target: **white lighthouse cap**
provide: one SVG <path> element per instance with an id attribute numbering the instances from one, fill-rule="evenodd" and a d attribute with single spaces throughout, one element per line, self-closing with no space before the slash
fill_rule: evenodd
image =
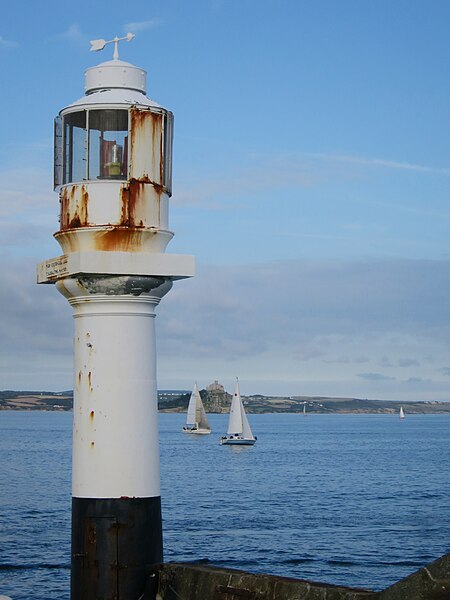
<path id="1" fill-rule="evenodd" d="M 135 66 L 128 62 L 119 60 L 118 53 L 118 43 L 122 41 L 130 42 L 134 37 L 133 33 L 128 33 L 125 37 L 121 38 L 116 37 L 108 41 L 101 39 L 91 41 L 91 51 L 100 51 L 108 44 L 114 43 L 114 52 L 113 59 L 89 68 L 85 72 L 85 95 L 60 111 L 60 115 L 79 107 L 86 108 L 98 105 L 130 105 L 153 107 L 159 109 L 164 108 L 146 96 L 146 88 L 147 72 L 143 69 Z"/>
<path id="2" fill-rule="evenodd" d="M 88 94 L 102 90 L 122 88 L 139 91 L 146 94 L 146 71 L 127 62 L 119 60 L 111 60 L 89 68 L 85 72 L 85 93 Z"/>

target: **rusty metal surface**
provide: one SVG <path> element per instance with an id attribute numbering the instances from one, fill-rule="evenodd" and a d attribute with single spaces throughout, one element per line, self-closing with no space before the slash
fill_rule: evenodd
<path id="1" fill-rule="evenodd" d="M 162 186 L 150 181 L 147 176 L 139 179 L 132 178 L 121 188 L 120 195 L 120 221 L 118 224 L 122 226 L 135 227 L 153 226 L 161 223 L 160 212 L 161 196 L 163 192 Z M 147 203 L 152 201 L 155 205 L 152 212 L 157 216 L 157 223 L 146 223 L 145 219 Z M 147 191 L 146 187 L 150 183 L 154 189 L 154 193 L 150 196 Z"/>
<path id="2" fill-rule="evenodd" d="M 76 228 L 103 225 L 114 225 L 124 227 L 131 227 L 160 226 L 160 212 L 161 196 L 164 192 L 163 187 L 156 183 L 151 182 L 147 176 L 139 179 L 133 178 L 125 184 L 121 184 L 115 189 L 119 206 L 115 205 L 114 194 L 109 194 L 109 206 L 101 211 L 95 204 L 106 204 L 99 194 L 91 198 L 89 192 L 89 184 L 74 184 L 65 186 L 61 189 L 60 198 L 60 231 L 65 231 Z M 152 185 L 154 191 L 150 194 L 146 188 L 148 184 Z M 148 222 L 148 214 L 153 215 L 152 222 Z"/>
<path id="3" fill-rule="evenodd" d="M 162 539 L 160 498 L 124 498 L 103 499 L 87 498 L 73 498 L 71 600 L 130 600 L 142 597 L 149 573 L 153 571 L 152 565 L 162 563 Z"/>
<path id="4" fill-rule="evenodd" d="M 164 133 L 163 128 L 164 114 L 159 112 L 155 112 L 147 110 L 130 109 L 130 179 L 145 180 L 153 185 L 162 187 L 164 182 L 164 159 L 163 154 L 164 142 L 163 137 Z"/>
<path id="5" fill-rule="evenodd" d="M 85 184 L 75 184 L 63 187 L 60 194 L 60 229 L 63 230 L 88 226 L 89 222 L 88 217 L 89 195 Z"/>
<path id="6" fill-rule="evenodd" d="M 96 251 L 109 252 L 120 252 L 135 253 L 144 252 L 163 253 L 168 243 L 173 238 L 173 233 L 155 228 L 132 228 L 117 226 L 106 226 L 104 227 L 80 228 L 56 233 L 55 237 L 65 254 Z"/>

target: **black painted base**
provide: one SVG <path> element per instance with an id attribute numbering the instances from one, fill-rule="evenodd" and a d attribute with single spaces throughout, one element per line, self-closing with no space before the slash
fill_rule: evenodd
<path id="1" fill-rule="evenodd" d="M 161 563 L 163 559 L 162 542 L 161 506 L 160 496 L 151 498 L 118 498 L 106 499 L 72 498 L 72 559 L 71 582 L 71 600 L 138 600 L 143 593 L 147 576 L 155 564 Z"/>

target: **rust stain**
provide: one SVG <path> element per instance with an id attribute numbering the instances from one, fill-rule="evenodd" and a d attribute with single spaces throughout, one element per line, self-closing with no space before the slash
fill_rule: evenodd
<path id="1" fill-rule="evenodd" d="M 82 376 L 81 369 L 78 373 L 78 383 L 82 382 L 81 381 Z"/>
<path id="2" fill-rule="evenodd" d="M 58 242 L 63 247 L 65 253 L 76 251 L 78 250 L 78 238 L 73 235 L 74 231 L 72 230 L 62 231 L 62 229 L 53 236 L 58 240 Z"/>
<path id="3" fill-rule="evenodd" d="M 157 185 L 163 185 L 163 124 L 164 114 L 146 110 L 132 109 L 130 112 L 131 130 L 130 153 L 131 157 L 132 173 L 133 171 L 133 164 L 143 164 L 140 160 L 135 161 L 135 158 L 142 152 L 151 152 L 145 162 L 151 170 L 151 179 L 158 179 Z M 142 177 L 144 173 L 134 173 Z M 150 160 L 151 164 L 147 161 Z"/>
<path id="4" fill-rule="evenodd" d="M 95 442 L 93 441 L 91 441 L 91 445 L 90 443 L 91 447 L 93 447 L 95 446 Z"/>
<path id="5" fill-rule="evenodd" d="M 94 410 L 91 410 L 90 413 L 90 419 L 93 420 L 94 418 L 94 414 L 95 416 Z"/>
<path id="6" fill-rule="evenodd" d="M 91 375 L 91 371 L 89 371 L 88 374 L 88 384 L 90 388 L 91 392 L 93 388 L 92 389 Z"/>
<path id="7" fill-rule="evenodd" d="M 70 229 L 82 227 L 81 219 L 80 218 L 76 211 L 73 217 L 70 221 L 68 225 L 68 229 L 69 227 Z"/>
<path id="8" fill-rule="evenodd" d="M 137 219 L 137 215 L 142 213 L 145 203 L 145 184 L 152 183 L 146 176 L 139 179 L 131 178 L 128 183 L 128 186 L 121 189 L 121 216 L 120 225 L 130 227 L 143 227 L 143 222 L 141 218 L 138 222 Z"/>
<path id="9" fill-rule="evenodd" d="M 143 228 L 138 228 L 116 227 L 106 231 L 99 232 L 94 239 L 95 250 L 108 251 L 119 251 L 132 252 L 140 249 L 142 241 L 142 236 Z"/>
<path id="10" fill-rule="evenodd" d="M 88 331 L 85 336 L 86 341 L 86 345 L 90 350 L 93 347 L 91 342 L 90 341 L 90 334 Z"/>
<path id="11" fill-rule="evenodd" d="M 120 221 L 121 225 L 127 226 L 131 225 L 130 219 L 130 215 L 129 188 L 123 187 L 121 189 L 120 196 L 121 208 Z"/>
<path id="12" fill-rule="evenodd" d="M 140 127 L 147 117 L 145 116 L 147 115 L 149 111 L 145 111 L 137 109 L 133 109 L 129 112 L 131 112 L 131 127 L 133 131 L 136 128 Z"/>
<path id="13" fill-rule="evenodd" d="M 60 209 L 60 231 L 81 227 L 88 226 L 88 217 L 89 195 L 85 184 L 79 185 L 74 185 L 65 187 L 61 190 L 60 199 L 61 208 Z"/>
<path id="14" fill-rule="evenodd" d="M 149 184 L 153 186 L 156 192 L 158 203 L 164 191 L 163 186 L 158 183 L 151 180 L 147 174 L 139 178 L 132 178 L 128 181 L 128 185 L 122 188 L 120 193 L 121 211 L 120 221 L 119 225 L 125 227 L 144 227 L 144 221 L 141 217 L 147 201 L 145 193 L 145 186 Z"/>

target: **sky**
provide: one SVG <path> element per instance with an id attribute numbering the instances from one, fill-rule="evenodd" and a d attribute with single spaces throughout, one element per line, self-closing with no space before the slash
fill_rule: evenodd
<path id="1" fill-rule="evenodd" d="M 170 203 L 170 227 L 176 234 L 166 251 L 196 256 L 196 277 L 176 283 L 157 309 L 158 385 L 159 389 L 191 389 L 195 380 L 202 388 L 217 379 L 231 392 L 238 375 L 242 394 L 335 396 L 400 400 L 450 400 L 450 76 L 450 3 L 446 0 L 141 0 L 126 4 L 117 1 L 25 2 L 3 4 L 0 27 L 1 101 L 0 190 L 1 341 L 0 389 L 61 391 L 72 388 L 72 310 L 54 287 L 35 285 L 35 264 L 62 253 L 52 235 L 58 228 L 58 196 L 53 190 L 53 119 L 61 109 L 84 95 L 84 69 L 112 58 L 111 46 L 99 53 L 89 52 L 89 40 L 135 33 L 132 43 L 121 43 L 120 58 L 147 70 L 147 95 L 175 113 L 173 196 Z"/>

